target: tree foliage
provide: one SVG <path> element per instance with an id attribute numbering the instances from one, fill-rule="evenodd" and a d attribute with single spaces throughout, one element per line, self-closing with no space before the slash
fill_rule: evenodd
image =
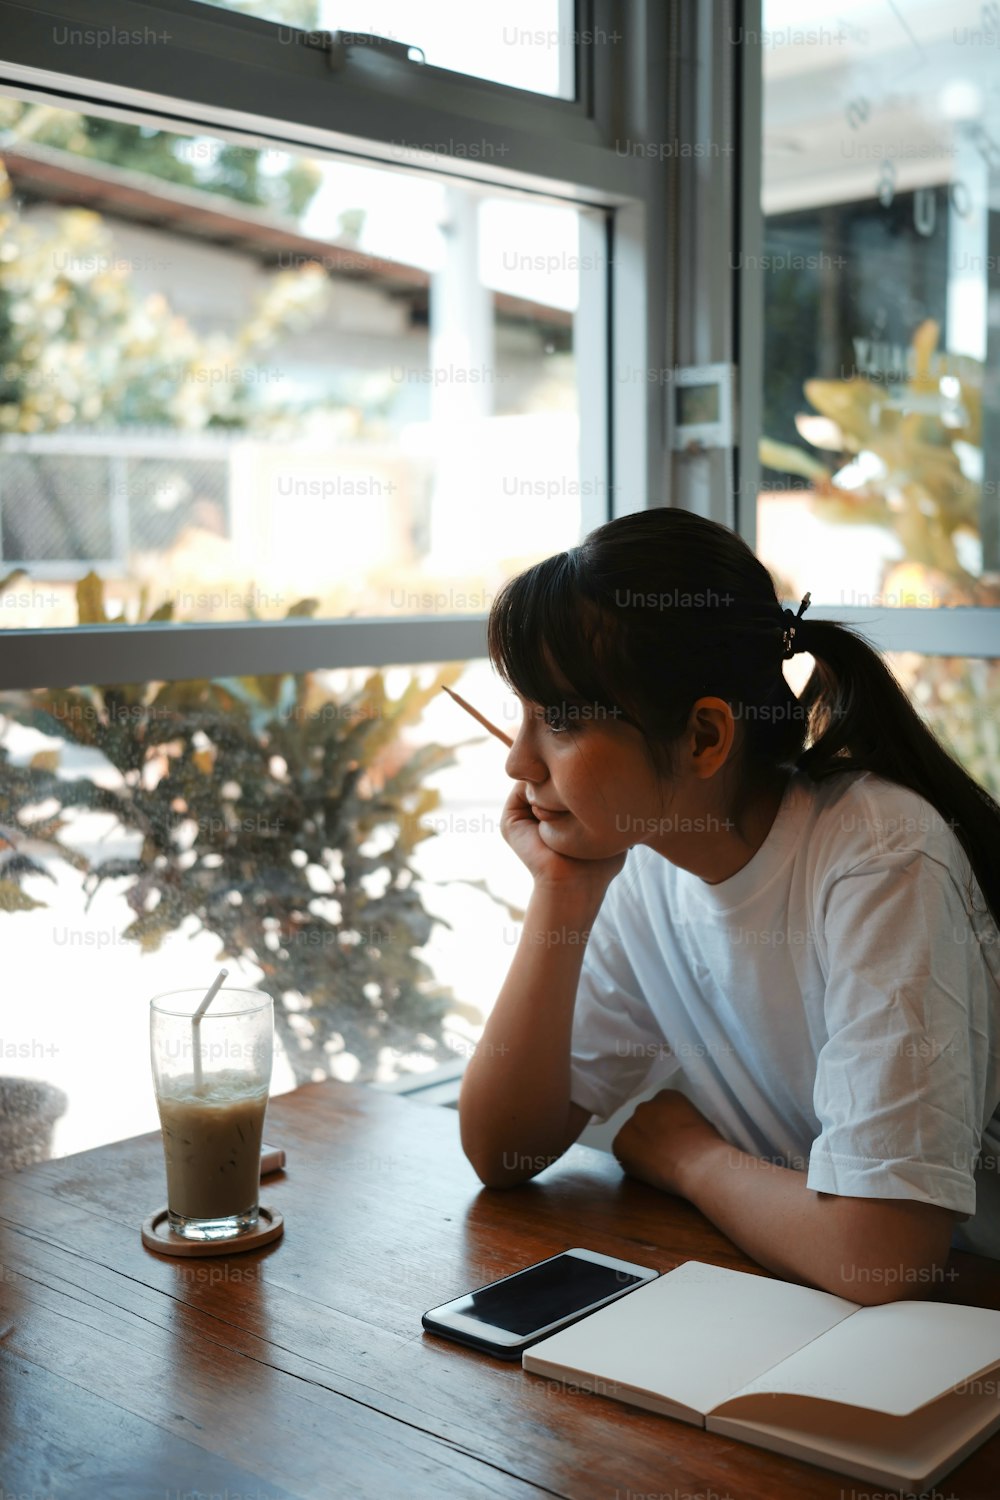
<path id="1" fill-rule="evenodd" d="M 103 776 L 58 777 L 50 751 L 27 768 L 12 767 L 0 750 L 0 836 L 6 825 L 12 852 L 28 862 L 0 872 L 0 908 L 10 910 L 41 904 L 21 890 L 18 875 L 46 873 L 29 856 L 30 841 L 54 840 L 76 810 L 110 813 L 121 828 L 142 837 L 137 855 L 87 864 L 77 856 L 89 902 L 105 881 L 119 882 L 134 916 L 122 935 L 151 953 L 187 922 L 218 937 L 218 960 L 244 958 L 264 970 L 259 984 L 275 1001 L 276 1022 L 299 1082 L 328 1073 L 331 1056 L 342 1051 L 358 1059 L 361 1081 L 374 1077 L 383 1047 L 422 1052 L 438 1062 L 453 1056 L 442 1040 L 442 1019 L 448 1010 L 478 1015 L 438 985 L 418 953 L 436 922 L 424 908 L 411 859 L 418 844 L 435 833 L 422 820 L 438 806 L 440 793 L 426 785 L 427 776 L 454 763 L 454 750 L 436 745 L 406 746 L 404 733 L 443 684 L 458 680 L 463 663 L 443 666 L 425 688 L 414 677 L 399 698 L 389 698 L 382 672 L 373 672 L 356 692 L 339 699 L 324 691 L 312 673 L 42 690 L 18 696 L 5 710 L 21 724 L 99 753 L 118 774 L 114 786 Z M 77 587 L 80 623 L 106 623 L 101 581 L 92 573 Z M 32 824 L 25 809 L 54 798 L 58 811 Z M 303 600 L 288 614 L 311 615 L 316 601 Z M 168 622 L 173 608 L 167 603 L 148 618 Z"/>
<path id="2" fill-rule="evenodd" d="M 186 188 L 195 188 L 298 220 L 312 200 L 323 178 L 318 164 L 293 154 L 254 148 L 207 136 L 190 137 L 133 123 L 10 99 L 0 99 L 0 150 L 26 141 L 53 147 L 122 169 L 149 175 Z"/>
<path id="3" fill-rule="evenodd" d="M 129 263 L 117 254 L 112 233 L 100 215 L 84 208 L 60 210 L 51 221 L 36 225 L 16 212 L 11 187 L 0 160 L 0 432 L 35 433 L 73 425 L 108 426 L 163 425 L 182 430 L 246 426 L 252 421 L 257 432 L 297 414 L 298 406 L 282 398 L 264 357 L 281 336 L 314 322 L 330 292 L 323 268 L 313 264 L 272 274 L 243 326 L 235 332 L 197 332 L 160 291 L 146 294 L 136 288 Z"/>

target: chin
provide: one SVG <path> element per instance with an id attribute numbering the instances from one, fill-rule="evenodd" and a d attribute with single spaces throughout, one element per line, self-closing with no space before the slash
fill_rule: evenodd
<path id="1" fill-rule="evenodd" d="M 560 846 L 571 843 L 573 847 L 560 850 L 573 858 L 583 860 L 603 860 L 615 857 L 627 851 L 632 846 L 617 839 L 603 839 L 577 825 L 567 825 L 557 839 Z M 560 828 L 563 820 L 557 820 L 556 824 L 541 824 L 540 826 L 554 831 Z M 575 838 L 570 829 L 575 830 Z"/>

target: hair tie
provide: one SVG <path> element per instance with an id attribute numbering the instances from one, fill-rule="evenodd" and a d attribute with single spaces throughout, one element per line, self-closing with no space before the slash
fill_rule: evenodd
<path id="1" fill-rule="evenodd" d="M 782 613 L 783 625 L 783 645 L 782 658 L 786 659 L 807 648 L 802 644 L 796 644 L 796 637 L 799 633 L 800 622 L 804 613 L 811 601 L 811 596 L 808 591 L 802 598 L 797 612 L 793 612 L 790 608 L 785 608 Z"/>

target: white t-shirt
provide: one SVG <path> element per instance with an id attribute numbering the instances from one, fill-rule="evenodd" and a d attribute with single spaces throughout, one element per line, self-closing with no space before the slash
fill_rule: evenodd
<path id="1" fill-rule="evenodd" d="M 954 1224 L 952 1246 L 1000 1258 L 1000 935 L 954 831 L 923 797 L 869 773 L 848 772 L 817 783 L 795 772 L 765 842 L 738 873 L 713 886 L 643 845 L 636 845 L 608 890 L 588 940 L 577 997 L 571 1044 L 571 1099 L 604 1121 L 643 1087 L 650 1073 L 682 1090 L 734 1148 L 806 1173 L 809 1189 L 847 1196 L 914 1200 L 941 1205 L 966 1216 Z"/>

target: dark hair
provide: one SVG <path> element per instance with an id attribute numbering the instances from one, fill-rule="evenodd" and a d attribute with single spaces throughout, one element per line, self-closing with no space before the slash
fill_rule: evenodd
<path id="1" fill-rule="evenodd" d="M 1000 926 L 1000 806 L 957 762 L 919 717 L 880 654 L 856 631 L 840 623 L 801 618 L 795 644 L 815 657 L 815 665 L 800 699 L 791 691 L 782 672 L 784 618 L 770 573 L 738 534 L 719 524 L 677 508 L 654 508 L 620 517 L 594 530 L 578 546 L 544 560 L 505 582 L 494 600 L 488 622 L 488 654 L 503 680 L 524 698 L 554 712 L 573 705 L 594 717 L 604 712 L 639 729 L 654 767 L 669 775 L 673 750 L 697 698 L 715 695 L 728 702 L 741 722 L 734 797 L 737 812 L 775 769 L 802 769 L 814 782 L 839 774 L 867 771 L 919 793 L 948 822 L 965 851 L 992 914 Z M 571 686 L 572 694 L 557 685 L 556 669 Z"/>

